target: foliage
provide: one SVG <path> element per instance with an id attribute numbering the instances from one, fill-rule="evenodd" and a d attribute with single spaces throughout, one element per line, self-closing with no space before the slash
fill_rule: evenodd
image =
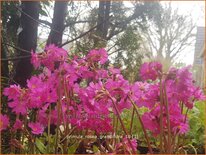
<path id="1" fill-rule="evenodd" d="M 3 36 L 10 42 L 15 42 L 17 37 L 16 35 L 18 27 L 19 27 L 19 21 L 20 23 L 19 18 L 20 14 L 18 10 L 18 8 L 20 5 L 20 3 L 18 2 L 3 2 L 5 1 L 1 2 L 2 6 L 2 11 L 1 9 L 2 17 L 2 24 L 3 28 L 2 30 L 4 35 L 1 36 Z M 6 38 L 5 36 L 6 34 Z"/>
<path id="2" fill-rule="evenodd" d="M 201 154 L 204 154 L 204 149 L 203 149 L 205 142 L 205 108 L 205 102 L 197 102 L 195 105 L 195 106 L 192 111 L 190 111 L 188 116 L 189 116 L 190 131 L 189 132 L 185 137 L 188 141 L 192 145 L 197 149 L 196 151 Z M 194 150 L 189 150 L 193 152 L 190 153 L 195 153 Z"/>

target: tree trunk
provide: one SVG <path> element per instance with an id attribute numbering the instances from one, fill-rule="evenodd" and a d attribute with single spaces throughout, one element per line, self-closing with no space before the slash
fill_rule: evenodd
<path id="1" fill-rule="evenodd" d="M 60 1 L 62 2 L 55 1 L 55 2 L 53 17 L 52 21 L 51 30 L 47 41 L 47 45 L 52 44 L 54 44 L 58 46 L 62 44 L 62 38 L 65 25 L 64 24 L 65 19 L 67 11 L 67 6 L 68 2 L 66 2 Z M 51 125 L 50 128 L 50 133 L 56 134 L 56 131 L 55 131 L 57 127 Z"/>
<path id="2" fill-rule="evenodd" d="M 103 35 L 104 39 L 106 39 L 109 27 L 109 17 L 111 5 L 111 1 L 106 1 L 105 8 L 105 15 L 104 20 L 105 18 L 104 27 L 104 33 L 106 34 Z"/>
<path id="3" fill-rule="evenodd" d="M 54 12 L 52 22 L 51 30 L 47 41 L 47 45 L 50 44 L 60 45 L 62 43 L 62 39 L 64 28 L 64 23 L 67 11 L 67 3 L 69 2 L 60 2 L 56 1 L 55 4 L 54 8 Z"/>
<path id="4" fill-rule="evenodd" d="M 106 47 L 107 41 L 106 39 L 107 37 L 109 26 L 109 17 L 110 11 L 111 1 L 99 1 L 99 8 L 98 15 L 97 26 L 98 24 L 96 31 L 96 37 L 94 37 L 94 48 L 102 48 Z"/>
<path id="5" fill-rule="evenodd" d="M 9 78 L 9 74 L 8 61 L 1 61 L 1 76 L 6 77 L 4 78 Z M 1 42 L 1 44 L 2 58 L 5 59 L 7 59 L 7 54 L 6 50 L 5 45 L 4 46 Z"/>
<path id="6" fill-rule="evenodd" d="M 22 4 L 22 12 L 20 22 L 21 22 L 22 30 L 19 35 L 18 38 L 18 47 L 20 47 L 22 49 L 29 51 L 33 50 L 34 51 L 36 50 L 37 40 L 37 36 L 38 22 L 35 20 L 38 20 L 39 16 L 39 9 L 40 3 L 36 1 L 37 2 L 29 2 L 23 1 Z M 30 61 L 30 59 L 20 59 L 17 63 L 16 65 L 15 72 L 14 80 L 18 83 L 23 87 L 27 86 L 26 85 L 26 81 L 31 75 L 33 67 Z M 21 52 L 23 51 L 16 51 L 18 52 L 17 56 L 22 56 L 31 55 L 31 53 Z"/>
<path id="7" fill-rule="evenodd" d="M 110 11 L 111 1 L 99 1 L 99 8 L 98 17 L 98 21 L 97 25 L 100 25 L 97 28 L 97 35 L 103 39 L 107 39 L 106 38 L 108 32 L 109 24 L 109 17 Z"/>

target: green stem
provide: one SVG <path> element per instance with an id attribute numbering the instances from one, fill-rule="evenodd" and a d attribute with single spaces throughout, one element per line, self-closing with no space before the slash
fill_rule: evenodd
<path id="1" fill-rule="evenodd" d="M 21 119 L 23 120 L 24 128 L 23 127 L 22 125 L 22 130 L 24 130 L 25 126 L 26 128 L 26 123 L 27 119 L 25 116 Z M 23 131 L 22 134 L 22 142 L 21 140 L 22 146 L 24 146 L 25 132 Z M 25 150 L 23 148 L 20 153 L 21 154 L 23 154 L 22 150 L 23 151 L 24 151 L 25 154 Z"/>
<path id="2" fill-rule="evenodd" d="M 61 143 L 65 140 L 73 133 L 76 128 L 75 126 L 70 132 L 66 135 L 65 136 L 60 142 Z"/>
<path id="3" fill-rule="evenodd" d="M 48 153 L 50 153 L 50 131 L 51 117 L 51 105 L 49 105 L 49 113 L 48 126 Z"/>
<path id="4" fill-rule="evenodd" d="M 60 123 L 59 118 L 60 120 L 60 113 L 59 102 L 56 104 L 58 104 L 57 107 L 58 114 L 57 123 L 56 133 L 56 137 L 55 150 L 56 155 L 57 154 L 58 146 L 59 133 L 58 129 L 59 130 Z"/>
<path id="5" fill-rule="evenodd" d="M 160 78 L 160 153 L 163 153 L 163 94 L 162 85 L 162 81 Z"/>
<path id="6" fill-rule="evenodd" d="M 132 129 L 134 117 L 135 108 L 133 106 L 132 116 L 130 124 L 130 136 L 132 133 Z"/>
<path id="7" fill-rule="evenodd" d="M 115 118 L 115 114 L 113 112 L 113 124 L 112 122 L 113 127 L 112 136 L 116 135 L 115 128 L 116 123 Z M 114 144 L 115 140 L 115 138 L 112 139 L 112 144 Z"/>
<path id="8" fill-rule="evenodd" d="M 177 141 L 176 150 L 180 149 L 179 148 L 180 142 L 180 134 L 177 138 Z M 187 115 L 189 110 L 188 107 L 185 114 L 184 123 L 186 122 Z M 184 138 L 183 141 L 182 143 L 184 143 Z M 176 133 L 175 137 L 177 135 Z M 182 113 L 183 115 L 183 110 Z M 182 104 L 183 104 L 183 103 L 182 102 Z"/>
<path id="9" fill-rule="evenodd" d="M 115 134 L 118 134 L 118 125 L 119 127 L 118 123 L 119 125 L 118 121 L 119 123 L 118 118 L 116 118 L 116 123 Z M 117 139 L 115 137 L 115 144 L 116 146 Z"/>
<path id="10" fill-rule="evenodd" d="M 117 113 L 117 116 L 123 129 L 123 130 L 127 136 L 129 135 L 127 131 L 121 118 L 120 113 L 116 104 L 113 98 L 113 96 L 112 98 L 108 92 L 108 97 L 110 98 Z M 128 142 L 131 148 L 132 148 L 132 152 L 135 153 L 136 153 L 136 152 L 132 144 L 130 139 L 127 137 Z"/>
<path id="11" fill-rule="evenodd" d="M 187 108 L 185 115 L 184 123 L 186 123 L 186 119 L 188 114 L 189 108 Z"/>
<path id="12" fill-rule="evenodd" d="M 58 132 L 59 129 L 60 123 L 60 109 L 61 111 L 60 107 L 61 109 L 60 105 L 61 101 L 60 103 L 61 99 L 61 91 L 60 93 L 61 89 L 60 91 L 61 85 L 61 81 L 58 89 L 58 93 L 57 91 L 58 95 L 57 110 L 58 118 L 57 116 L 57 121 L 56 136 L 56 141 L 55 148 L 55 152 L 57 155 L 58 147 L 59 134 L 59 130 Z"/>
<path id="13" fill-rule="evenodd" d="M 149 152 L 152 154 L 153 153 L 149 138 L 143 123 L 139 113 L 136 105 L 133 100 L 132 100 L 130 96 L 129 95 L 129 99 L 133 106 L 136 112 L 138 118 L 142 127 L 146 141 L 147 141 Z"/>
<path id="14" fill-rule="evenodd" d="M 170 120 L 169 107 L 168 103 L 168 99 L 166 90 L 166 86 L 164 84 L 164 95 L 166 103 L 166 109 L 167 121 L 168 135 L 168 139 L 167 148 L 169 155 L 171 152 L 171 133 Z"/>

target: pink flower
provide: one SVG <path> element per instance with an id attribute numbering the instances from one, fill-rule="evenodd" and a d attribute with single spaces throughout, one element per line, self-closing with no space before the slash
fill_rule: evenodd
<path id="1" fill-rule="evenodd" d="M 51 70 L 54 70 L 54 68 L 56 64 L 56 62 L 66 61 L 67 57 L 67 51 L 62 48 L 58 48 L 58 47 L 52 44 L 53 45 L 50 45 L 45 48 L 46 52 L 45 52 L 40 55 L 37 54 L 32 52 L 32 57 L 31 62 L 34 66 L 36 70 L 40 65 L 44 65 L 46 67 Z"/>
<path id="2" fill-rule="evenodd" d="M 44 132 L 44 128 L 40 123 L 36 122 L 36 123 L 31 122 L 27 125 L 32 129 L 32 133 L 36 135 L 42 134 Z"/>
<path id="3" fill-rule="evenodd" d="M 45 52 L 41 54 L 32 53 L 32 63 L 36 69 L 42 66 L 41 72 L 27 80 L 27 88 L 22 88 L 18 85 L 12 85 L 8 88 L 5 88 L 3 94 L 8 97 L 8 105 L 16 115 L 26 115 L 36 110 L 35 117 L 39 122 L 30 122 L 28 126 L 33 134 L 38 135 L 44 133 L 44 127 L 48 126 L 49 108 L 51 105 L 50 123 L 55 126 L 59 120 L 60 126 L 64 123 L 68 123 L 76 127 L 79 131 L 84 130 L 90 130 L 96 133 L 101 133 L 105 134 L 113 131 L 112 121 L 110 114 L 117 114 L 116 110 L 116 106 L 120 113 L 125 109 L 131 109 L 132 105 L 129 96 L 133 100 L 138 107 L 146 107 L 147 111 L 142 116 L 142 120 L 146 129 L 149 130 L 154 137 L 160 133 L 160 79 L 162 72 L 162 65 L 158 62 L 144 63 L 140 70 L 140 75 L 143 80 L 150 80 L 147 82 L 138 82 L 131 84 L 122 75 L 120 69 L 112 68 L 107 69 L 104 65 L 108 60 L 108 53 L 103 49 L 95 49 L 90 51 L 86 57 L 80 57 L 74 56 L 73 59 L 68 59 L 67 51 L 54 45 L 50 45 L 45 48 Z M 181 113 L 180 103 L 182 103 L 188 108 L 192 108 L 196 100 L 204 100 L 205 97 L 200 89 L 194 85 L 189 67 L 178 69 L 172 68 L 162 76 L 162 82 L 165 87 L 168 100 L 169 113 L 170 117 L 170 123 L 172 134 L 178 133 L 181 134 L 188 132 L 189 128 L 186 116 Z M 130 153 L 132 150 L 125 137 L 120 143 L 116 145 L 116 153 Z M 163 128 L 167 132 L 166 98 L 165 94 L 163 108 Z M 1 130 L 5 130 L 9 124 L 9 118 L 5 115 L 1 115 Z M 21 129 L 23 124 L 18 118 L 10 131 Z M 58 118 L 57 102 L 61 103 L 59 108 L 61 109 L 60 118 Z M 135 149 L 137 148 L 136 140 L 132 140 L 132 144 Z M 116 104 L 115 109 L 113 104 Z"/>
<path id="4" fill-rule="evenodd" d="M 57 62 L 62 62 L 66 61 L 68 54 L 67 56 L 67 51 L 62 48 L 60 48 L 54 45 L 54 44 L 50 44 L 52 45 L 49 45 L 45 48 L 46 52 L 44 56 L 41 61 L 43 65 L 51 70 L 54 70 L 57 64 Z"/>
<path id="5" fill-rule="evenodd" d="M 59 61 L 62 60 L 62 61 L 66 60 L 67 56 L 68 56 L 68 52 L 62 48 L 60 48 L 54 45 L 55 44 L 51 44 L 49 45 L 44 49 L 46 50 L 48 55 L 50 56 L 54 56 L 53 60 L 54 58 L 58 59 L 55 61 Z"/>
<path id="6" fill-rule="evenodd" d="M 32 50 L 31 55 L 32 55 L 31 62 L 34 66 L 35 70 L 36 69 L 41 65 L 40 58 L 39 58 L 37 53 L 34 53 Z"/>
<path id="7" fill-rule="evenodd" d="M 165 82 L 166 84 L 167 94 L 169 102 L 178 104 L 180 102 L 184 103 L 184 105 L 190 109 L 192 109 L 194 105 L 194 102 L 198 100 L 204 100 L 204 98 L 205 98 L 203 93 L 199 88 L 195 86 L 194 81 L 193 81 L 191 72 L 189 71 L 190 67 L 190 66 L 179 69 L 177 69 L 171 68 Z"/>
<path id="8" fill-rule="evenodd" d="M 116 153 L 121 154 L 127 153 L 128 154 L 132 152 L 132 149 L 130 144 L 129 143 L 127 138 L 123 138 L 122 141 L 122 142 L 116 144 Z M 136 152 L 137 150 L 137 143 L 136 139 L 131 139 L 133 140 L 130 140 L 134 149 L 135 149 Z"/>
<path id="9" fill-rule="evenodd" d="M 3 95 L 4 94 L 6 97 L 7 95 L 9 100 L 13 99 L 17 99 L 20 95 L 21 93 L 21 89 L 19 85 L 17 85 L 13 84 L 15 85 L 10 85 L 10 87 L 4 89 Z"/>
<path id="10" fill-rule="evenodd" d="M 45 103 L 49 103 L 56 102 L 57 98 L 57 95 L 54 87 L 53 87 L 55 83 L 55 79 L 53 79 L 54 75 L 50 77 L 47 77 L 41 74 L 37 77 L 38 76 L 32 76 L 32 78 L 28 80 L 27 81 L 27 85 L 29 89 L 28 92 L 28 101 L 29 99 L 28 106 L 30 108 L 39 108 Z"/>
<path id="11" fill-rule="evenodd" d="M 159 86 L 154 84 L 149 84 L 145 82 L 137 82 L 131 86 L 131 96 L 133 100 L 134 100 L 138 107 L 143 107 L 143 106 L 151 109 L 155 104 L 158 101 L 159 97 Z"/>
<path id="12" fill-rule="evenodd" d="M 21 96 L 16 96 L 19 98 L 12 99 L 14 100 L 8 102 L 8 105 L 11 109 L 12 107 L 12 112 L 16 112 L 14 113 L 19 114 L 25 115 L 27 112 L 27 108 L 28 98 L 27 93 L 26 91 L 22 91 L 20 95 Z"/>
<path id="13" fill-rule="evenodd" d="M 18 118 L 13 126 L 13 128 L 14 130 L 21 129 L 23 125 L 23 122 L 20 120 Z"/>
<path id="14" fill-rule="evenodd" d="M 142 120 L 144 124 L 145 128 L 149 130 L 155 135 L 159 134 L 160 129 L 157 119 L 159 118 L 154 115 L 152 115 L 152 113 L 147 112 L 143 114 L 142 119 Z"/>
<path id="15" fill-rule="evenodd" d="M 9 117 L 6 115 L 0 114 L 0 131 L 7 129 L 7 128 L 9 125 Z"/>
<path id="16" fill-rule="evenodd" d="M 188 67 L 184 67 L 180 69 L 178 69 L 174 85 L 177 87 L 177 91 L 181 92 L 182 91 L 186 90 L 188 88 L 193 85 L 192 73 L 188 70 L 192 67 L 190 66 L 186 66 Z"/>
<path id="17" fill-rule="evenodd" d="M 108 74 L 107 70 L 101 69 L 99 71 L 98 69 L 95 73 L 95 79 L 94 77 L 95 80 L 100 79 L 108 78 Z"/>
<path id="18" fill-rule="evenodd" d="M 31 79 L 27 80 L 27 85 L 30 90 L 31 88 L 31 91 L 41 91 L 42 87 L 40 87 L 42 83 L 43 84 L 40 78 L 36 77 L 37 76 L 32 76 Z"/>
<path id="19" fill-rule="evenodd" d="M 162 71 L 162 64 L 161 64 L 158 62 L 152 62 L 148 63 L 145 63 L 141 66 L 140 71 L 140 75 L 143 80 L 149 80 L 149 79 L 154 81 L 155 80 L 156 80 L 159 75 Z"/>
<path id="20" fill-rule="evenodd" d="M 8 88 L 5 88 L 4 91 L 4 95 L 7 96 L 10 101 L 8 102 L 8 106 L 13 109 L 11 110 L 17 114 L 24 114 L 22 115 L 26 114 L 27 108 L 28 97 L 27 94 L 28 96 L 26 89 L 21 89 L 19 85 L 12 85 Z"/>
<path id="21" fill-rule="evenodd" d="M 189 128 L 189 125 L 186 123 L 181 123 L 179 126 L 179 132 L 180 134 L 184 134 L 188 132 Z"/>
<path id="22" fill-rule="evenodd" d="M 110 69 L 109 67 L 109 71 L 113 74 L 115 75 L 116 74 L 121 74 L 121 73 L 120 69 L 111 67 Z"/>
<path id="23" fill-rule="evenodd" d="M 108 59 L 108 55 L 105 49 L 101 48 L 103 49 L 95 50 L 93 50 L 89 51 L 88 55 L 87 56 L 87 60 L 89 60 L 91 62 L 100 62 L 100 64 L 104 64 Z"/>
<path id="24" fill-rule="evenodd" d="M 77 128 L 84 129 L 89 129 L 94 131 L 98 133 L 104 133 L 111 132 L 112 130 L 111 119 L 109 118 L 99 118 L 97 117 L 101 115 L 97 114 L 91 114 L 85 115 L 81 117 L 78 119 L 77 120 L 77 125 L 79 122 L 79 127 Z M 100 123 L 101 125 L 101 126 L 99 125 Z"/>
<path id="25" fill-rule="evenodd" d="M 206 97 L 203 92 L 200 88 L 196 88 L 193 92 L 194 99 L 197 100 L 202 100 L 202 101 L 206 99 Z"/>
<path id="26" fill-rule="evenodd" d="M 45 126 L 49 125 L 48 124 L 48 119 L 49 117 L 47 113 L 46 114 L 46 110 L 39 110 L 38 113 L 37 118 L 40 123 Z"/>
<path id="27" fill-rule="evenodd" d="M 186 123 L 180 123 L 179 125 L 173 128 L 173 132 L 178 132 L 179 134 L 183 134 L 187 133 L 189 129 L 189 125 Z"/>

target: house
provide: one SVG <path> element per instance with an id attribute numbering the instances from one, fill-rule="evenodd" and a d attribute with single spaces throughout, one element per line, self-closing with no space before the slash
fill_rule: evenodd
<path id="1" fill-rule="evenodd" d="M 205 80 L 206 76 L 205 78 L 205 58 L 206 60 L 205 55 L 205 27 L 197 27 L 196 40 L 195 46 L 194 59 L 193 66 L 194 74 L 194 78 L 196 82 L 196 84 L 202 88 L 204 88 L 206 83 Z"/>
<path id="2" fill-rule="evenodd" d="M 203 87 L 205 92 L 206 92 L 206 54 L 205 43 L 200 54 L 200 60 L 201 58 L 203 62 L 201 67 L 202 71 L 201 72 L 202 82 L 200 82 L 200 86 Z"/>

